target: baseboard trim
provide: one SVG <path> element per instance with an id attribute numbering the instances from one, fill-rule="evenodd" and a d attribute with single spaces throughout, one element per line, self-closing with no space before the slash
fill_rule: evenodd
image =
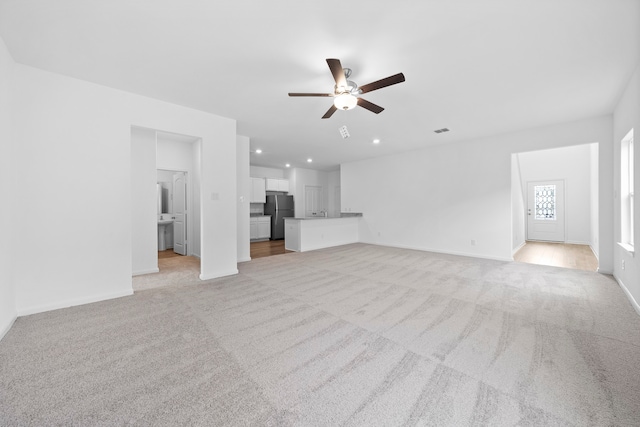
<path id="1" fill-rule="evenodd" d="M 18 309 L 17 312 L 18 317 L 65 308 L 112 299 L 133 295 L 133 291 L 131 288 L 130 290 L 106 294 L 101 294 L 88 297 L 67 300 L 54 303 L 34 306 Z"/>
<path id="2" fill-rule="evenodd" d="M 213 273 L 211 273 L 206 275 L 202 274 L 199 275 L 200 280 L 209 280 L 238 274 L 238 268 L 230 270 Z"/>
<path id="3" fill-rule="evenodd" d="M 372 245 L 391 247 L 403 249 L 417 250 L 425 252 L 430 252 L 443 254 L 452 255 L 475 258 L 486 259 L 501 261 L 511 262 L 514 260 L 511 258 L 494 256 L 479 254 L 468 253 L 442 250 L 419 247 L 415 247 L 407 245 L 399 245 L 383 244 L 370 242 L 360 241 L 359 243 L 371 244 Z"/>
<path id="4" fill-rule="evenodd" d="M 630 302 L 633 308 L 634 308 L 638 315 L 640 315 L 640 306 L 633 296 L 624 284 L 621 279 L 619 279 L 614 273 L 613 276 L 614 278 L 618 284 L 622 289 L 626 295 Z"/>
<path id="5" fill-rule="evenodd" d="M 570 244 L 581 245 L 590 246 L 590 242 L 580 241 L 579 241 L 568 240 L 563 243 Z"/>
<path id="6" fill-rule="evenodd" d="M 251 257 L 247 257 L 249 258 L 238 259 L 237 262 L 237 263 L 241 263 L 251 261 Z"/>
<path id="7" fill-rule="evenodd" d="M 523 241 L 520 245 L 512 250 L 512 259 L 514 255 L 522 248 L 526 245 L 526 241 Z"/>
<path id="8" fill-rule="evenodd" d="M 146 270 L 142 270 L 138 271 L 132 273 L 132 277 L 135 276 L 143 275 L 148 274 L 157 273 L 159 272 L 159 268 L 155 268 L 155 269 Z"/>
<path id="9" fill-rule="evenodd" d="M 11 329 L 17 318 L 17 316 L 13 316 L 10 320 L 0 331 L 0 342 L 9 331 Z"/>

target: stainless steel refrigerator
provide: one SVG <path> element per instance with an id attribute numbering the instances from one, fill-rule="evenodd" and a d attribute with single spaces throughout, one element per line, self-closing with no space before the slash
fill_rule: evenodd
<path id="1" fill-rule="evenodd" d="M 289 217 L 294 217 L 294 203 L 293 196 L 289 195 L 267 195 L 266 199 L 266 203 L 264 206 L 264 215 L 271 215 L 271 240 L 275 240 L 284 239 L 284 218 Z"/>

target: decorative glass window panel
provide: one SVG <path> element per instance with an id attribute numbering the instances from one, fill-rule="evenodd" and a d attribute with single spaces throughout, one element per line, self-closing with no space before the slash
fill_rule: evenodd
<path id="1" fill-rule="evenodd" d="M 534 186 L 535 196 L 535 220 L 556 220 L 556 185 Z"/>

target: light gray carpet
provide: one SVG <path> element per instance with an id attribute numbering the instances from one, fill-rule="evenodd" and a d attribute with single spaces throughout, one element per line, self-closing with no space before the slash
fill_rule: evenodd
<path id="1" fill-rule="evenodd" d="M 190 286 L 143 291 L 129 297 L 20 318 L 0 344 L 0 425 L 157 425 L 354 426 L 577 425 L 640 426 L 640 319 L 613 279 L 597 273 L 460 257 L 358 244 L 312 252 L 263 258 L 240 264 L 240 275 Z"/>

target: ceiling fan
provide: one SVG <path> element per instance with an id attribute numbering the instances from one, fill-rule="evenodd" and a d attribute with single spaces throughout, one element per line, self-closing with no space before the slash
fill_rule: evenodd
<path id="1" fill-rule="evenodd" d="M 289 93 L 288 95 L 292 97 L 334 97 L 334 103 L 331 107 L 325 114 L 322 119 L 330 118 L 337 109 L 348 110 L 353 109 L 358 105 L 368 110 L 378 114 L 385 109 L 358 96 L 362 94 L 399 83 L 404 82 L 405 78 L 403 74 L 399 73 L 377 81 L 359 87 L 355 82 L 348 80 L 351 74 L 351 69 L 347 68 L 343 68 L 339 59 L 326 59 L 328 65 L 336 83 L 333 93 Z"/>

